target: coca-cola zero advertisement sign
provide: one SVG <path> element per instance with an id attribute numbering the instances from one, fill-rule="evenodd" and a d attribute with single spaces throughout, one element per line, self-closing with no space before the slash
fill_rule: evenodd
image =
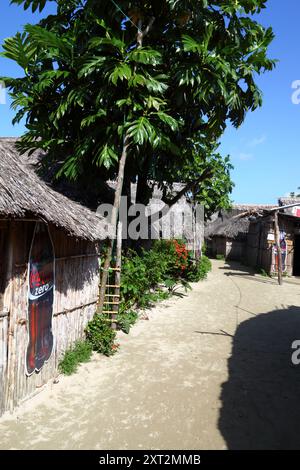
<path id="1" fill-rule="evenodd" d="M 53 342 L 52 323 L 54 292 L 55 278 L 55 259 L 53 246 L 48 227 L 43 223 L 37 222 L 34 231 L 29 260 L 28 291 L 28 345 L 26 355 L 26 374 L 30 375 L 34 372 L 39 372 L 50 357 L 53 349 Z"/>

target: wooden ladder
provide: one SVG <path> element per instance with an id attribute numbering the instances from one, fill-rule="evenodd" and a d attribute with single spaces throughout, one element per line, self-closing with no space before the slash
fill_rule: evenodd
<path id="1" fill-rule="evenodd" d="M 114 263 L 114 267 L 109 268 L 107 285 L 106 286 L 105 300 L 103 305 L 103 309 L 102 313 L 108 316 L 108 321 L 111 322 L 113 330 L 117 328 L 117 322 L 118 324 L 117 316 L 119 311 L 120 299 L 121 275 L 122 249 L 122 225 L 120 222 L 118 225 L 117 243 L 116 246 L 116 253 Z"/>

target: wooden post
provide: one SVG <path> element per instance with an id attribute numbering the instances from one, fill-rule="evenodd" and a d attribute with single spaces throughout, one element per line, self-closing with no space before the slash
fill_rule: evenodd
<path id="1" fill-rule="evenodd" d="M 121 273 L 122 251 L 122 222 L 119 221 L 118 226 L 117 238 L 116 257 L 116 262 L 115 281 L 115 285 L 118 287 L 115 287 L 115 295 L 114 299 L 118 301 L 119 302 L 120 296 Z M 113 307 L 112 311 L 117 312 L 112 315 L 112 320 L 116 320 L 117 314 L 119 310 L 119 303 L 112 305 L 114 306 Z M 112 328 L 115 329 L 117 328 L 117 324 L 118 323 L 114 322 L 112 324 Z"/>
<path id="2" fill-rule="evenodd" d="M 282 261 L 282 253 L 280 241 L 280 234 L 278 218 L 278 212 L 276 209 L 274 216 L 275 239 L 278 256 L 278 281 L 279 285 L 282 285 L 283 283 Z"/>

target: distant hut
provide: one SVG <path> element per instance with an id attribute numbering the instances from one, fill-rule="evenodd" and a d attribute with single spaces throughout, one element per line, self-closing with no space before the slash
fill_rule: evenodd
<path id="1" fill-rule="evenodd" d="M 263 211 L 259 217 L 255 217 L 251 222 L 249 229 L 247 248 L 247 261 L 249 265 L 262 269 L 268 274 L 272 275 L 278 273 L 278 256 L 275 238 L 274 215 L 274 211 Z M 282 255 L 282 264 L 284 273 L 291 276 L 300 276 L 300 198 L 280 198 L 278 202 L 278 206 L 283 208 L 278 213 L 280 240 Z M 287 208 L 284 206 L 292 206 Z"/>
<path id="2" fill-rule="evenodd" d="M 217 221 L 208 228 L 205 233 L 207 246 L 209 252 L 213 257 L 222 256 L 228 260 L 237 260 L 241 261 L 244 257 L 247 237 L 248 230 L 250 225 L 249 218 L 250 217 L 237 215 L 223 221 L 224 222 Z"/>
<path id="3" fill-rule="evenodd" d="M 99 278 L 99 242 L 107 237 L 107 223 L 88 209 L 74 202 L 54 190 L 38 177 L 32 168 L 23 162 L 14 145 L 14 140 L 0 138 L 0 414 L 7 410 L 11 410 L 24 399 L 34 394 L 46 383 L 57 374 L 58 363 L 64 353 L 75 341 L 83 336 L 85 326 L 94 313 L 97 298 Z"/>
<path id="4" fill-rule="evenodd" d="M 272 206 L 260 205 L 234 205 L 230 211 L 222 211 L 214 216 L 211 222 L 207 223 L 205 230 L 205 238 L 208 254 L 214 257 L 221 256 L 228 260 L 245 261 L 247 246 L 247 240 L 250 224 L 251 217 L 262 210 L 273 207 Z"/>

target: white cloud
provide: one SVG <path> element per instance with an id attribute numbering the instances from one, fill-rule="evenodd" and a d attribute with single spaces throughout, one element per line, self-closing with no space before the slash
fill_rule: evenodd
<path id="1" fill-rule="evenodd" d="M 253 154 L 247 153 L 240 153 L 238 156 L 239 159 L 243 161 L 249 161 L 253 159 Z"/>
<path id="2" fill-rule="evenodd" d="M 256 147 L 263 144 L 266 140 L 266 136 L 264 135 L 260 136 L 262 137 L 255 138 L 251 141 L 248 144 L 249 147 Z"/>

